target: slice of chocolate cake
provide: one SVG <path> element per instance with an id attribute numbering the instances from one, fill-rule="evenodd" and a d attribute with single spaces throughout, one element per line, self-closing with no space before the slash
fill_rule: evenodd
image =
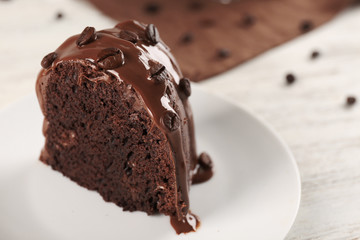
<path id="1" fill-rule="evenodd" d="M 115 28 L 99 31 L 91 27 L 86 27 L 81 34 L 68 38 L 56 51 L 45 56 L 41 63 L 43 68 L 39 74 L 36 86 L 38 99 L 44 116 L 43 133 L 46 138 L 40 160 L 84 187 L 98 191 L 105 201 L 113 202 L 127 211 L 143 211 L 149 214 L 161 213 L 171 216 L 171 222 L 178 233 L 195 230 L 199 222 L 189 211 L 189 200 L 188 191 L 194 177 L 194 182 L 206 181 L 212 174 L 210 159 L 201 160 L 205 155 L 198 159 L 196 154 L 192 113 L 188 101 L 191 91 L 189 80 L 183 77 L 175 60 L 159 37 L 159 33 L 153 24 L 145 25 L 132 20 L 118 24 Z"/>

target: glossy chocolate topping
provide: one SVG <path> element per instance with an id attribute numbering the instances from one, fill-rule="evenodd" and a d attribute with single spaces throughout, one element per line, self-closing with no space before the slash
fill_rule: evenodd
<path id="1" fill-rule="evenodd" d="M 197 165 L 193 120 L 192 112 L 187 99 L 190 95 L 191 91 L 188 79 L 184 80 L 177 64 L 166 45 L 160 40 L 158 31 L 154 25 L 145 25 L 132 20 L 118 24 L 115 28 L 99 31 L 87 26 L 81 34 L 69 38 L 53 53 L 46 56 L 43 61 L 43 68 L 38 77 L 36 89 L 40 105 L 44 113 L 44 102 L 46 101 L 44 91 L 50 72 L 60 63 L 64 61 L 75 61 L 96 69 L 104 74 L 87 80 L 96 82 L 104 81 L 110 84 L 118 84 L 123 83 L 133 88 L 139 93 L 155 123 L 167 135 L 173 154 L 173 159 L 176 170 L 177 190 L 176 216 L 172 216 L 171 221 L 178 233 L 192 231 L 196 229 L 198 221 L 189 211 L 189 187 Z M 188 220 L 195 221 L 195 225 Z"/>

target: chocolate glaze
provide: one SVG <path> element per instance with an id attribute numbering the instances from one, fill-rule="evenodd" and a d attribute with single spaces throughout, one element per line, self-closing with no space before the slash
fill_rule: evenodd
<path id="1" fill-rule="evenodd" d="M 56 57 L 49 67 L 41 70 L 38 77 L 36 88 L 38 99 L 42 110 L 45 115 L 44 108 L 45 96 L 44 91 L 51 71 L 60 63 L 64 61 L 75 61 L 92 67 L 105 74 L 97 78 L 88 80 L 93 81 L 104 81 L 108 83 L 113 83 L 114 79 L 119 83 L 124 83 L 133 88 L 140 94 L 146 106 L 149 113 L 153 118 L 155 123 L 166 135 L 169 141 L 173 154 L 173 159 L 176 170 L 177 191 L 176 216 L 171 216 L 171 222 L 178 233 L 194 231 L 199 224 L 198 218 L 189 212 L 189 198 L 188 193 L 192 178 L 196 170 L 197 161 L 192 111 L 188 102 L 187 97 L 181 97 L 179 83 L 182 76 L 181 72 L 175 60 L 169 51 L 168 47 L 160 40 L 155 45 L 153 41 L 149 40 L 146 34 L 146 25 L 140 23 L 135 21 L 129 21 L 118 24 L 115 28 L 95 32 L 94 40 L 82 45 L 77 44 L 80 35 L 73 36 L 68 39 L 55 51 Z M 108 48 L 115 48 L 120 49 L 124 56 L 124 64 L 112 69 L 105 70 L 100 68 L 98 62 L 100 52 Z M 164 65 L 169 77 L 163 82 L 155 84 L 150 73 L 150 64 L 153 60 Z M 180 123 L 178 128 L 171 131 L 164 125 L 163 118 L 168 111 L 175 113 L 180 119 Z M 120 38 L 120 32 L 124 30 L 136 34 L 139 38 L 136 42 Z M 45 117 L 44 123 L 48 122 Z"/>
<path id="2" fill-rule="evenodd" d="M 185 218 L 179 221 L 176 217 L 172 216 L 170 219 L 171 224 L 178 234 L 191 232 L 196 231 L 196 229 L 200 226 L 200 222 L 198 217 L 190 212 L 187 213 Z"/>

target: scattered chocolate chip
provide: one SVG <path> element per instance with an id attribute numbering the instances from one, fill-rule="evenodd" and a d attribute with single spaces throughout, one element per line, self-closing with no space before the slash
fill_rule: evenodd
<path id="1" fill-rule="evenodd" d="M 314 25 L 312 21 L 308 20 L 305 20 L 301 22 L 300 25 L 300 31 L 304 33 L 309 31 L 313 29 Z"/>
<path id="2" fill-rule="evenodd" d="M 294 76 L 292 73 L 290 73 L 286 75 L 286 83 L 289 85 L 293 84 L 296 80 L 295 74 Z"/>
<path id="3" fill-rule="evenodd" d="M 220 58 L 224 59 L 230 57 L 230 51 L 228 49 L 222 48 L 220 49 L 218 49 L 217 52 L 217 56 Z"/>
<path id="4" fill-rule="evenodd" d="M 194 11 L 198 11 L 203 9 L 204 7 L 203 3 L 202 3 L 198 1 L 193 1 L 188 4 L 188 9 Z"/>
<path id="5" fill-rule="evenodd" d="M 311 59 L 315 59 L 319 57 L 320 55 L 320 53 L 319 52 L 315 50 L 315 52 L 314 50 L 311 54 Z"/>
<path id="6" fill-rule="evenodd" d="M 171 131 L 174 131 L 179 128 L 180 124 L 180 119 L 178 115 L 174 112 L 169 110 L 165 112 L 162 118 L 163 123 L 166 128 Z"/>
<path id="7" fill-rule="evenodd" d="M 122 30 L 119 35 L 120 38 L 131 42 L 135 44 L 139 39 L 138 35 L 135 33 L 130 31 L 124 30 Z"/>
<path id="8" fill-rule="evenodd" d="M 76 42 L 76 44 L 80 47 L 84 45 L 94 41 L 96 38 L 95 28 L 93 27 L 86 27 L 82 32 Z"/>
<path id="9" fill-rule="evenodd" d="M 212 169 L 213 167 L 213 163 L 211 158 L 207 153 L 203 152 L 204 153 L 201 153 L 198 159 L 198 162 L 201 167 L 206 170 L 208 169 Z"/>
<path id="10" fill-rule="evenodd" d="M 100 67 L 107 70 L 110 69 L 114 69 L 119 67 L 123 65 L 124 63 L 124 57 L 123 53 L 120 49 L 116 48 L 106 48 L 99 52 L 97 61 L 96 61 L 99 66 Z"/>
<path id="11" fill-rule="evenodd" d="M 159 4 L 154 2 L 149 2 L 151 3 L 147 3 L 144 8 L 145 12 L 149 14 L 154 15 L 158 13 L 160 13 L 158 12 L 162 9 L 161 8 Z"/>
<path id="12" fill-rule="evenodd" d="M 181 42 L 185 44 L 192 42 L 194 38 L 193 34 L 190 32 L 188 32 L 184 34 L 181 38 Z"/>
<path id="13" fill-rule="evenodd" d="M 191 84 L 189 79 L 187 78 L 181 78 L 179 82 L 179 88 L 183 94 L 187 97 L 189 97 L 191 94 Z"/>
<path id="14" fill-rule="evenodd" d="M 212 19 L 206 18 L 208 19 L 203 19 L 199 21 L 199 25 L 204 28 L 207 28 L 215 26 L 216 23 L 214 19 Z"/>
<path id="15" fill-rule="evenodd" d="M 146 36 L 150 42 L 150 43 L 154 45 L 158 43 L 159 41 L 159 34 L 157 28 L 152 24 L 148 24 L 145 30 L 145 32 Z"/>
<path id="16" fill-rule="evenodd" d="M 49 68 L 57 57 L 58 56 L 57 53 L 53 52 L 48 54 L 42 59 L 41 64 L 41 66 L 46 69 Z"/>
<path id="17" fill-rule="evenodd" d="M 247 14 L 243 16 L 243 18 L 240 23 L 240 26 L 245 27 L 249 27 L 255 24 L 256 20 L 256 18 L 254 16 Z"/>
<path id="18" fill-rule="evenodd" d="M 351 106 L 355 104 L 357 100 L 356 97 L 352 96 L 348 96 L 346 99 L 346 104 L 349 106 Z"/>
<path id="19" fill-rule="evenodd" d="M 62 12 L 58 12 L 56 15 L 56 19 L 58 19 L 58 20 L 63 18 L 63 13 Z"/>

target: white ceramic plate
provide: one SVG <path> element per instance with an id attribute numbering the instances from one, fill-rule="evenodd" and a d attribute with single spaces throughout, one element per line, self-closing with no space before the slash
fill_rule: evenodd
<path id="1" fill-rule="evenodd" d="M 198 147 L 199 152 L 205 150 L 213 157 L 215 168 L 215 175 L 209 182 L 191 187 L 191 210 L 201 218 L 201 225 L 197 232 L 178 236 L 172 228 L 167 216 L 148 216 L 142 212 L 128 213 L 111 203 L 105 203 L 98 194 L 81 187 L 37 160 L 44 141 L 41 133 L 42 117 L 35 95 L 29 96 L 0 113 L 0 239 L 56 240 L 77 239 L 95 240 L 104 239 L 145 239 L 149 240 L 194 239 L 235 239 L 250 240 L 255 239 L 274 240 L 283 239 L 292 225 L 298 210 L 300 199 L 300 180 L 295 160 L 287 147 L 269 126 L 241 108 L 221 99 L 194 88 L 191 99 L 194 113 Z"/>

